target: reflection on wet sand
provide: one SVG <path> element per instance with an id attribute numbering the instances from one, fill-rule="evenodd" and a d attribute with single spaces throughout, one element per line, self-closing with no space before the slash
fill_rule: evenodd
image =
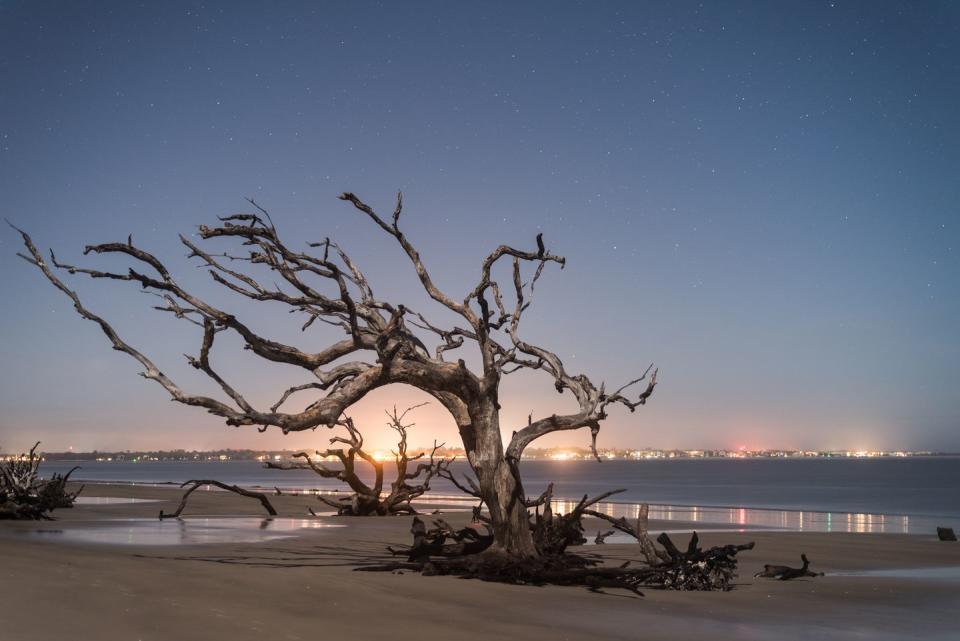
<path id="1" fill-rule="evenodd" d="M 97 496 L 81 496 L 75 499 L 75 504 L 80 505 L 103 505 L 126 504 L 153 503 L 163 501 L 159 499 L 148 499 L 121 497 Z"/>

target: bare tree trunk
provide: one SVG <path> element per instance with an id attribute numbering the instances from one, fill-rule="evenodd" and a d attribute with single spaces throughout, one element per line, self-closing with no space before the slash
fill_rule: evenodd
<path id="1" fill-rule="evenodd" d="M 529 513 L 525 503 L 525 496 L 518 470 L 506 459 L 500 434 L 499 413 L 495 402 L 489 400 L 482 402 L 472 413 L 475 442 L 469 458 L 478 479 L 481 496 L 490 513 L 490 523 L 494 536 L 494 550 L 518 557 L 533 557 L 538 555 L 531 533 Z"/>
<path id="2" fill-rule="evenodd" d="M 497 505 L 498 518 L 491 517 L 496 545 L 509 555 L 521 557 L 532 557 L 539 556 L 533 540 L 528 509 L 525 505 L 522 496 L 522 490 L 519 486 L 518 480 L 514 478 L 506 461 L 502 459 L 495 471 L 495 495 L 485 500 L 489 508 L 492 502 Z M 491 508 L 491 515 L 495 512 Z"/>

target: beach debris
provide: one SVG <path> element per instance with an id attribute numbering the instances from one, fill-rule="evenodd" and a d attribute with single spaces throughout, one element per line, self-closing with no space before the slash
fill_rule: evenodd
<path id="1" fill-rule="evenodd" d="M 658 549 L 650 538 L 648 533 L 649 505 L 645 503 L 640 506 L 635 526 L 624 517 L 616 519 L 608 515 L 585 506 L 583 514 L 610 522 L 615 529 L 627 534 L 637 540 L 641 547 L 641 552 L 649 565 L 656 565 L 662 562 L 668 562 L 672 559 L 667 551 Z"/>
<path id="2" fill-rule="evenodd" d="M 953 529 L 954 528 L 942 527 L 937 527 L 937 533 L 939 541 L 958 541 L 957 536 Z"/>
<path id="3" fill-rule="evenodd" d="M 529 526 L 538 551 L 534 556 L 512 556 L 495 544 L 495 535 L 489 518 L 475 511 L 474 519 L 487 529 L 484 535 L 472 527 L 456 529 L 442 519 L 435 519 L 431 528 L 418 518 L 414 519 L 411 530 L 414 540 L 412 546 L 387 549 L 395 556 L 407 556 L 406 562 L 364 566 L 356 569 L 364 571 L 414 570 L 426 575 L 452 575 L 483 580 L 519 584 L 584 586 L 595 592 L 605 588 L 621 588 L 642 596 L 641 588 L 680 590 L 731 590 L 736 576 L 738 552 L 753 549 L 754 544 L 718 546 L 705 550 L 699 548 L 699 536 L 694 532 L 685 551 L 679 550 L 665 532 L 656 539 L 662 550 L 646 539 L 653 551 L 643 564 L 632 565 L 629 561 L 617 567 L 604 566 L 602 558 L 570 553 L 567 548 L 585 543 L 581 519 L 595 503 L 622 490 L 617 490 L 589 499 L 585 496 L 569 514 L 554 514 L 550 505 L 551 486 L 547 491 L 542 513 L 538 510 Z M 646 521 L 635 528 L 624 521 L 618 527 L 640 539 L 646 537 Z"/>
<path id="4" fill-rule="evenodd" d="M 72 507 L 83 486 L 73 492 L 67 491 L 66 486 L 71 474 L 80 467 L 76 466 L 64 474 L 53 474 L 50 479 L 42 479 L 38 473 L 42 458 L 37 452 L 40 442 L 38 441 L 29 452 L 6 460 L 0 460 L 0 520 L 52 520 L 50 513 L 56 509 Z"/>
<path id="5" fill-rule="evenodd" d="M 388 546 L 388 550 L 395 555 L 406 555 L 411 562 L 422 561 L 429 561 L 431 556 L 453 557 L 476 554 L 489 548 L 493 542 L 493 537 L 488 527 L 488 533 L 483 535 L 470 526 L 458 530 L 454 528 L 442 518 L 434 519 L 432 528 L 427 529 L 425 523 L 418 517 L 414 517 L 410 531 L 414 538 L 413 544 L 408 548 L 402 548 L 398 549 Z M 454 543 L 447 543 L 448 539 Z"/>
<path id="6" fill-rule="evenodd" d="M 604 532 L 602 530 L 598 530 L 596 535 L 594 539 L 594 543 L 598 545 L 605 543 L 605 539 L 612 535 L 617 531 L 611 530 Z"/>
<path id="7" fill-rule="evenodd" d="M 265 494 L 245 489 L 235 485 L 230 485 L 217 480 L 207 480 L 189 480 L 180 485 L 181 488 L 190 486 L 188 490 L 183 494 L 179 505 L 175 512 L 168 514 L 161 510 L 158 518 L 162 520 L 170 518 L 179 518 L 186 506 L 190 495 L 200 487 L 212 486 L 249 498 L 254 498 L 258 500 L 270 516 L 276 516 L 277 512 Z"/>
<path id="8" fill-rule="evenodd" d="M 754 575 L 755 578 L 773 578 L 786 581 L 798 578 L 824 576 L 823 572 L 813 572 L 809 570 L 810 563 L 805 554 L 801 553 L 802 566 L 799 568 L 793 568 L 783 565 L 765 565 L 763 570 Z"/>
<path id="9" fill-rule="evenodd" d="M 390 458 L 365 452 L 363 436 L 350 417 L 343 417 L 334 423 L 347 429 L 347 436 L 336 436 L 330 439 L 331 444 L 339 443 L 347 445 L 348 449 L 334 448 L 315 452 L 312 456 L 306 452 L 299 452 L 293 455 L 294 461 L 266 461 L 265 466 L 274 470 L 308 469 L 325 478 L 333 478 L 345 483 L 354 491 L 350 495 L 334 499 L 317 494 L 318 500 L 335 509 L 339 515 L 351 516 L 417 514 L 410 502 L 429 491 L 431 482 L 436 476 L 449 475 L 448 468 L 453 459 L 436 458 L 436 454 L 445 444 L 435 442 L 429 455 L 423 452 L 412 456 L 407 449 L 408 429 L 416 424 L 404 422 L 408 413 L 426 404 L 421 402 L 399 413 L 396 407 L 387 412 L 389 426 L 399 437 L 396 451 L 391 451 Z M 363 481 L 355 470 L 358 458 L 374 469 L 374 479 L 372 484 Z M 388 461 L 394 464 L 395 475 L 388 492 L 384 492 L 385 478 L 385 465 Z M 328 468 L 322 461 L 333 457 L 340 462 L 341 468 Z"/>

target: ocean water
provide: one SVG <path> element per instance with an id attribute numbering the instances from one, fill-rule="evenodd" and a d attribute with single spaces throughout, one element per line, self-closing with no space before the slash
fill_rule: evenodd
<path id="1" fill-rule="evenodd" d="M 920 457 L 880 459 L 697 459 L 621 461 L 525 461 L 520 465 L 527 494 L 536 496 L 553 480 L 561 512 L 584 494 L 595 495 L 613 489 L 625 489 L 602 507 L 611 515 L 634 517 L 639 503 L 651 503 L 651 517 L 713 524 L 827 531 L 933 533 L 937 524 L 960 529 L 960 457 Z M 137 482 L 142 483 L 178 483 L 197 478 L 209 478 L 244 486 L 327 491 L 344 488 L 335 481 L 324 479 L 307 470 L 271 470 L 254 461 L 219 462 L 81 462 L 82 468 L 73 474 L 74 480 Z M 433 484 L 435 495 L 462 495 L 446 481 L 436 480 Z M 42 466 L 41 473 L 63 472 L 73 464 L 53 461 Z M 453 469 L 466 472 L 466 463 L 454 462 Z"/>

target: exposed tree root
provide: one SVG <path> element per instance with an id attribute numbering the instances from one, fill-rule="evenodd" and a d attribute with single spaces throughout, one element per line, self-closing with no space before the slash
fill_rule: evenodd
<path id="1" fill-rule="evenodd" d="M 40 443 L 38 441 L 28 453 L 7 461 L 0 461 L 0 520 L 52 520 L 50 513 L 55 509 L 72 507 L 83 486 L 74 492 L 67 492 L 66 485 L 70 476 L 79 467 L 74 467 L 64 475 L 54 474 L 48 481 L 39 477 L 38 472 L 42 457 L 35 452 Z"/>
<path id="2" fill-rule="evenodd" d="M 180 504 L 175 512 L 167 514 L 161 510 L 158 518 L 161 520 L 169 518 L 179 518 L 186 506 L 190 495 L 200 487 L 205 486 L 212 485 L 227 491 L 232 492 L 245 497 L 258 499 L 269 515 L 276 516 L 277 512 L 265 494 L 244 489 L 234 485 L 229 485 L 216 480 L 191 480 L 181 484 L 181 488 L 185 487 L 189 485 L 190 487 L 182 496 Z"/>
<path id="3" fill-rule="evenodd" d="M 700 549 L 698 535 L 694 532 L 685 552 L 681 552 L 665 532 L 656 539 L 664 549 L 658 550 L 646 536 L 646 522 L 635 529 L 628 525 L 624 526 L 630 533 L 645 540 L 654 550 L 650 558 L 655 562 L 633 567 L 628 562 L 619 567 L 602 567 L 599 560 L 566 552 L 567 545 L 583 543 L 581 517 L 591 505 L 614 492 L 590 500 L 584 498 L 573 511 L 566 515 L 553 515 L 547 501 L 543 514 L 538 513 L 531 527 L 540 555 L 521 557 L 509 554 L 494 545 L 494 537 L 486 519 L 480 519 L 489 532 L 484 535 L 471 527 L 455 530 L 445 520 L 437 519 L 429 530 L 421 519 L 414 518 L 411 530 L 414 540 L 411 546 L 403 548 L 387 548 L 395 555 L 406 555 L 407 561 L 357 568 L 363 571 L 413 570 L 426 575 L 452 575 L 483 580 L 516 584 L 584 586 L 592 590 L 607 588 L 625 589 L 639 595 L 644 587 L 677 590 L 731 590 L 736 573 L 738 552 L 753 549 L 754 544 L 718 546 L 705 550 Z"/>

